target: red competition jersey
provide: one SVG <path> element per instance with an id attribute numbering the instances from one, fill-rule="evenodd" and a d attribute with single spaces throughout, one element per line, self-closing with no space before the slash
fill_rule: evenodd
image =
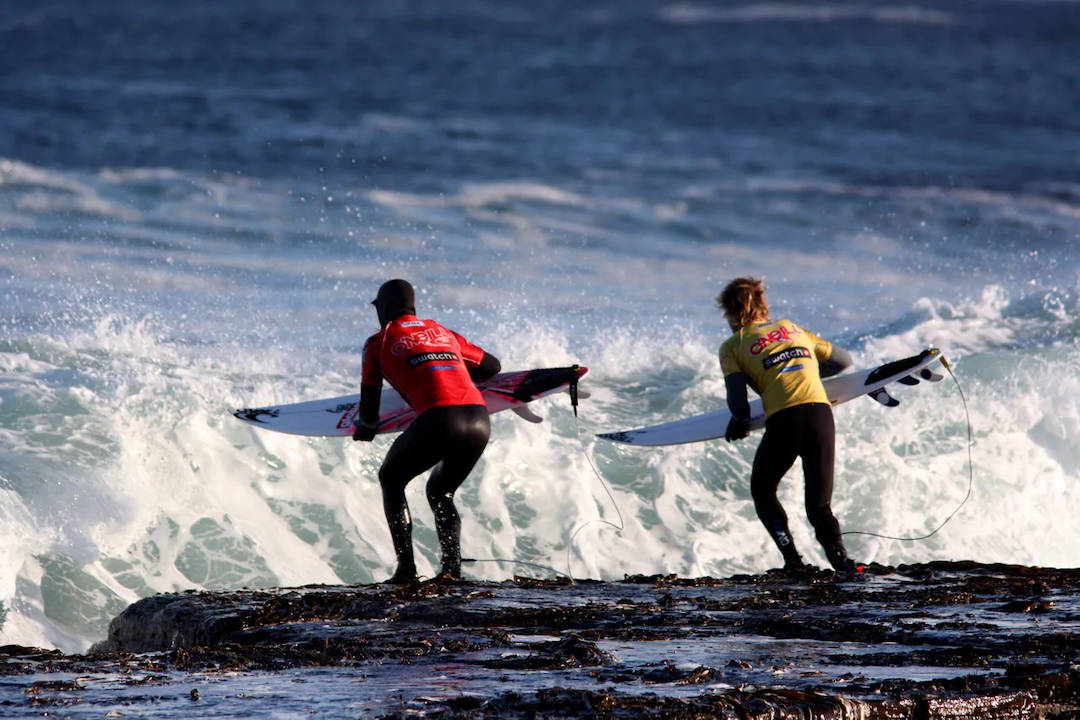
<path id="1" fill-rule="evenodd" d="M 434 407 L 464 405 L 484 405 L 485 401 L 469 375 L 468 369 L 479 365 L 485 353 L 483 349 L 470 343 L 463 337 L 432 320 L 405 314 L 388 323 L 386 327 L 366 340 L 363 352 L 362 386 L 381 387 L 383 376 L 418 413 Z"/>

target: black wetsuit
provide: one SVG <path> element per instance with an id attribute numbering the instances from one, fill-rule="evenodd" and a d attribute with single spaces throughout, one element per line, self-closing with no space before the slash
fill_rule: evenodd
<path id="1" fill-rule="evenodd" d="M 801 457 L 804 473 L 806 514 L 818 541 L 825 550 L 831 564 L 845 564 L 840 556 L 843 552 L 839 524 L 831 509 L 831 498 L 833 490 L 835 427 L 830 404 L 810 403 L 794 406 L 777 412 L 767 419 L 764 436 L 756 452 L 751 475 L 751 491 L 758 516 L 780 550 L 787 566 L 799 566 L 802 562 L 790 535 L 787 516 L 777 498 L 778 485 L 797 457 Z"/>
<path id="2" fill-rule="evenodd" d="M 473 383 L 494 375 L 502 368 L 497 358 L 433 321 L 415 318 L 413 287 L 403 280 L 391 280 L 382 286 L 374 303 L 382 329 L 365 343 L 359 419 L 353 440 L 372 440 L 377 432 L 382 380 L 386 378 L 419 414 L 391 446 L 379 471 L 385 513 L 398 563 L 392 582 L 409 582 L 416 579 L 411 517 L 405 495 L 406 485 L 417 476 L 431 469 L 426 494 L 434 515 L 442 556 L 442 575 L 457 579 L 461 576 L 460 521 L 453 497 L 485 450 L 491 432 L 487 406 Z"/>
<path id="3" fill-rule="evenodd" d="M 382 487 L 384 508 L 398 561 L 398 575 L 415 575 L 411 518 L 405 496 L 405 488 L 412 479 L 434 467 L 427 481 L 426 495 L 433 512 L 442 553 L 442 573 L 451 577 L 459 577 L 461 564 L 460 541 L 460 518 L 453 500 L 455 494 L 485 450 L 490 434 L 490 422 L 486 405 L 460 405 L 431 408 L 422 413 L 393 443 L 379 471 L 379 480 Z"/>

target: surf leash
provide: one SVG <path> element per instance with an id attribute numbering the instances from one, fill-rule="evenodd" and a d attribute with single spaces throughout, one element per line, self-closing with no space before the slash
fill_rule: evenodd
<path id="1" fill-rule="evenodd" d="M 575 539 L 580 532 L 593 523 L 599 523 L 608 526 L 621 533 L 625 527 L 625 522 L 620 509 L 607 482 L 603 478 L 593 461 L 584 442 L 581 438 L 580 425 L 578 410 L 579 395 L 578 386 L 578 375 L 577 371 L 579 366 L 574 364 L 568 390 L 574 415 L 575 433 L 581 447 L 582 452 L 594 475 L 598 479 L 618 517 L 618 524 L 605 519 L 591 520 L 585 522 L 570 533 L 567 542 L 567 572 L 562 574 L 574 581 L 571 564 L 572 563 L 571 554 Z"/>
<path id="2" fill-rule="evenodd" d="M 584 522 L 569 534 L 567 542 L 567 571 L 564 573 L 543 565 L 513 560 L 484 560 L 484 562 L 500 562 L 515 563 L 547 570 L 568 578 L 572 584 L 576 582 L 572 573 L 572 559 L 571 555 L 575 540 L 579 533 L 592 524 L 599 523 L 608 526 L 621 533 L 625 527 L 625 522 L 620 509 L 608 484 L 604 479 L 593 461 L 581 436 L 578 408 L 580 395 L 578 385 L 579 376 L 578 371 L 579 367 L 576 363 L 572 368 L 568 389 L 575 422 L 575 433 L 585 458 L 593 473 L 603 488 L 618 517 L 618 524 L 605 519 L 591 520 Z M 478 559 L 470 562 L 480 562 Z"/>
<path id="3" fill-rule="evenodd" d="M 572 373 L 570 378 L 568 391 L 571 401 L 571 405 L 576 423 L 578 416 L 578 405 L 579 397 L 578 384 L 579 378 L 578 371 L 580 366 L 577 364 L 572 365 Z"/>
<path id="4" fill-rule="evenodd" d="M 579 420 L 575 409 L 575 431 L 584 456 L 597 480 L 599 481 L 618 517 L 618 524 L 605 519 L 591 520 L 587 521 L 574 530 L 569 536 L 567 544 L 567 574 L 571 574 L 571 551 L 574 546 L 574 542 L 578 534 L 591 524 L 598 523 L 608 526 L 621 533 L 625 528 L 625 522 L 620 509 L 607 482 L 603 478 L 592 459 L 584 442 L 581 437 Z"/>
<path id="5" fill-rule="evenodd" d="M 609 525 L 619 531 L 623 530 L 624 522 L 617 504 L 607 484 L 600 475 L 587 451 L 581 438 L 578 411 L 580 393 L 578 387 L 579 374 L 578 376 L 579 365 L 575 364 L 572 368 L 572 372 L 569 381 L 568 391 L 575 420 L 575 431 L 587 461 L 604 488 L 619 517 L 619 525 L 606 520 L 588 521 L 572 532 L 569 537 L 567 547 L 567 572 L 562 572 L 552 567 L 537 563 L 512 559 L 488 558 L 484 559 L 470 558 L 462 558 L 461 562 L 476 564 L 481 563 L 514 564 L 550 572 L 558 576 L 566 577 L 572 585 L 577 583 L 571 572 L 570 551 L 577 534 L 591 523 L 598 522 Z"/>
<path id="6" fill-rule="evenodd" d="M 462 558 L 460 562 L 475 564 L 483 563 L 510 564 L 519 565 L 549 572 L 555 575 L 565 577 L 569 580 L 571 584 L 576 584 L 573 577 L 550 566 L 537 563 L 512 559 L 486 558 L 487 559 L 466 558 Z"/>
<path id="7" fill-rule="evenodd" d="M 967 449 L 969 474 L 967 491 L 962 501 L 936 528 L 927 534 L 915 537 L 899 537 L 867 531 L 850 531 L 842 532 L 841 535 L 861 535 L 885 539 L 909 542 L 926 540 L 934 535 L 946 525 L 961 509 L 971 496 L 973 489 L 973 463 L 972 456 L 973 434 L 972 425 L 968 405 L 961 386 L 946 358 L 943 354 L 940 359 L 943 366 L 947 371 L 957 387 L 965 414 L 967 426 Z"/>

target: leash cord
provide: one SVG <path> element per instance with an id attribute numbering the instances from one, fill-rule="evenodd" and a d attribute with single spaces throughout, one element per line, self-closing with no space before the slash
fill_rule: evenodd
<path id="1" fill-rule="evenodd" d="M 967 449 L 969 474 L 967 492 L 965 496 L 958 506 L 932 531 L 924 535 L 913 537 L 898 537 L 866 531 L 849 531 L 841 533 L 841 535 L 861 535 L 885 539 L 909 542 L 926 540 L 934 535 L 940 530 L 956 515 L 969 499 L 973 490 L 973 463 L 972 456 L 973 434 L 971 420 L 967 402 L 961 386 L 946 358 L 942 355 L 941 362 L 955 383 L 961 399 L 965 414 L 967 425 Z"/>
<path id="2" fill-rule="evenodd" d="M 621 533 L 625 527 L 624 518 L 609 486 L 602 476 L 592 460 L 584 443 L 581 439 L 580 426 L 575 412 L 575 432 L 582 449 L 583 454 L 595 476 L 599 481 L 618 516 L 618 525 L 606 519 L 588 520 L 578 527 L 569 535 L 567 545 L 567 575 L 572 576 L 571 559 L 571 552 L 574 545 L 574 541 L 579 533 L 591 524 L 598 523 L 608 526 Z"/>
<path id="3" fill-rule="evenodd" d="M 625 527 L 625 522 L 620 509 L 609 486 L 600 473 L 589 454 L 581 435 L 577 409 L 578 401 L 577 384 L 576 379 L 571 382 L 570 389 L 571 403 L 574 411 L 575 433 L 581 447 L 582 452 L 594 475 L 600 482 L 618 517 L 618 524 L 604 519 L 587 521 L 578 527 L 569 534 L 567 542 L 567 571 L 564 573 L 552 567 L 537 563 L 510 559 L 488 558 L 483 559 L 469 558 L 462 558 L 462 563 L 484 563 L 515 564 L 547 571 L 559 576 L 568 578 L 572 584 L 576 584 L 571 565 L 571 553 L 577 535 L 588 526 L 594 523 L 598 523 L 609 526 L 619 532 L 623 531 Z"/>
<path id="4" fill-rule="evenodd" d="M 576 584 L 573 577 L 554 568 L 549 566 L 537 563 L 512 559 L 486 558 L 479 559 L 473 558 L 462 558 L 462 563 L 484 563 L 511 564 L 520 565 L 546 571 L 556 575 L 568 578 L 572 584 Z"/>

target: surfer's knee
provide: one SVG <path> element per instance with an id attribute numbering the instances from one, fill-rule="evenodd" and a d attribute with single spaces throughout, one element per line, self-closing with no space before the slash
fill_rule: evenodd
<path id="1" fill-rule="evenodd" d="M 756 504 L 765 503 L 773 503 L 777 502 L 778 483 L 763 479 L 759 477 L 752 477 L 751 482 L 751 494 L 752 498 Z"/>
<path id="2" fill-rule="evenodd" d="M 406 483 L 394 470 L 385 464 L 378 470 L 378 479 L 380 484 L 384 491 L 403 491 Z"/>
<path id="3" fill-rule="evenodd" d="M 453 503 L 456 487 L 452 488 L 448 488 L 441 482 L 434 480 L 428 482 L 425 489 L 427 498 L 431 506 L 435 507 L 447 502 Z"/>

